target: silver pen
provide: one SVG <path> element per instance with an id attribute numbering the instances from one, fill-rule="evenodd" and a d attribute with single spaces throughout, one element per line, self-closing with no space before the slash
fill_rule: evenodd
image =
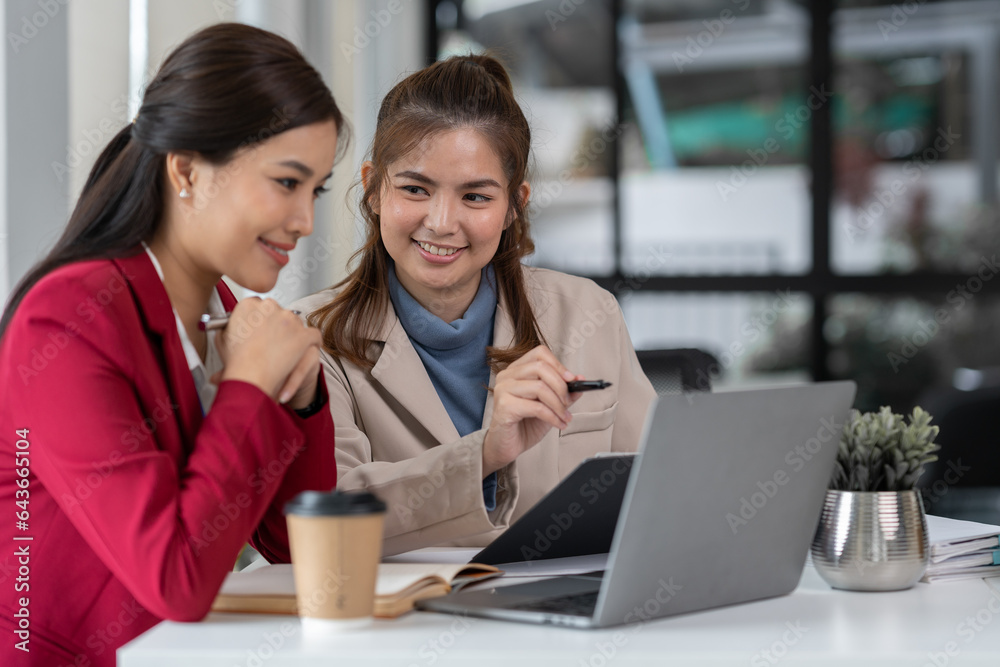
<path id="1" fill-rule="evenodd" d="M 221 315 L 211 315 L 206 313 L 202 315 L 198 324 L 199 330 L 206 331 L 216 330 L 225 328 L 228 323 L 230 317 L 229 313 Z M 296 315 L 301 315 L 301 312 L 297 310 L 290 311 Z"/>

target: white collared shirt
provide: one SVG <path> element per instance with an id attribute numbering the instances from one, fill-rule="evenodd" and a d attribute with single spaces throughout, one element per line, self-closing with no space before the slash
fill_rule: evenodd
<path id="1" fill-rule="evenodd" d="M 202 408 L 203 414 L 207 414 L 214 400 L 218 387 L 209 381 L 213 374 L 223 370 L 223 363 L 215 344 L 216 331 L 207 331 L 207 345 L 205 362 L 202 361 L 195 347 L 191 341 L 181 320 L 176 310 L 172 308 L 179 335 L 188 365 L 192 375 Z M 213 289 L 205 312 L 211 315 L 225 315 L 225 310 L 217 289 Z M 159 277 L 163 282 L 164 276 L 160 263 L 147 244 L 143 242 L 143 247 L 150 258 Z"/>

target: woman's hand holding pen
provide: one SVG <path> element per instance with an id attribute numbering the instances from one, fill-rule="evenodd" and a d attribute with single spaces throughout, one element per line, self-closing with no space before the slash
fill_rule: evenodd
<path id="1" fill-rule="evenodd" d="M 253 384 L 279 402 L 296 409 L 307 407 L 315 397 L 320 365 L 321 334 L 318 330 L 305 326 L 298 315 L 281 307 L 275 300 L 254 297 L 241 300 L 232 311 L 227 326 L 219 332 L 216 342 L 225 365 L 220 380 L 241 380 Z"/>
<path id="2" fill-rule="evenodd" d="M 497 375 L 493 395 L 493 414 L 483 445 L 483 476 L 487 475 L 509 464 L 525 451 L 537 444 L 551 428 L 565 429 L 571 419 L 568 408 L 579 398 L 579 394 L 569 394 L 567 382 L 584 378 L 567 370 L 546 346 L 538 346 L 511 364 Z"/>

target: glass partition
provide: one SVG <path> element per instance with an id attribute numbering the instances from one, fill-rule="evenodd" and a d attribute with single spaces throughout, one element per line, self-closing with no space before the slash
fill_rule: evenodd
<path id="1" fill-rule="evenodd" d="M 830 230 L 833 268 L 843 274 L 926 271 L 963 272 L 977 265 L 984 248 L 996 248 L 1000 242 L 1000 221 L 997 210 L 1000 98 L 1000 5 L 996 1 L 920 3 L 842 3 L 834 18 L 835 70 L 835 189 Z"/>
<path id="2" fill-rule="evenodd" d="M 794 274 L 807 272 L 811 266 L 809 172 L 807 165 L 808 124 L 814 110 L 830 101 L 825 91 L 808 91 L 807 84 L 809 11 L 794 3 L 771 3 L 748 0 L 702 3 L 629 0 L 620 22 L 625 117 L 621 181 L 624 272 L 635 270 L 647 245 L 669 241 L 676 247 L 675 260 L 657 268 L 661 274 Z"/>

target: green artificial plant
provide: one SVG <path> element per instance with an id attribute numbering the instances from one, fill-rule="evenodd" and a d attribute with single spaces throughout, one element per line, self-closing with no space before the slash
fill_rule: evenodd
<path id="1" fill-rule="evenodd" d="M 883 406 L 879 411 L 862 413 L 851 409 L 843 429 L 833 476 L 830 483 L 830 489 L 846 491 L 904 491 L 913 489 L 926 464 L 938 460 L 934 453 L 941 448 L 934 443 L 940 427 L 930 425 L 932 416 L 918 406 L 914 408 L 907 425 L 902 415 L 894 414 L 889 407 Z"/>

